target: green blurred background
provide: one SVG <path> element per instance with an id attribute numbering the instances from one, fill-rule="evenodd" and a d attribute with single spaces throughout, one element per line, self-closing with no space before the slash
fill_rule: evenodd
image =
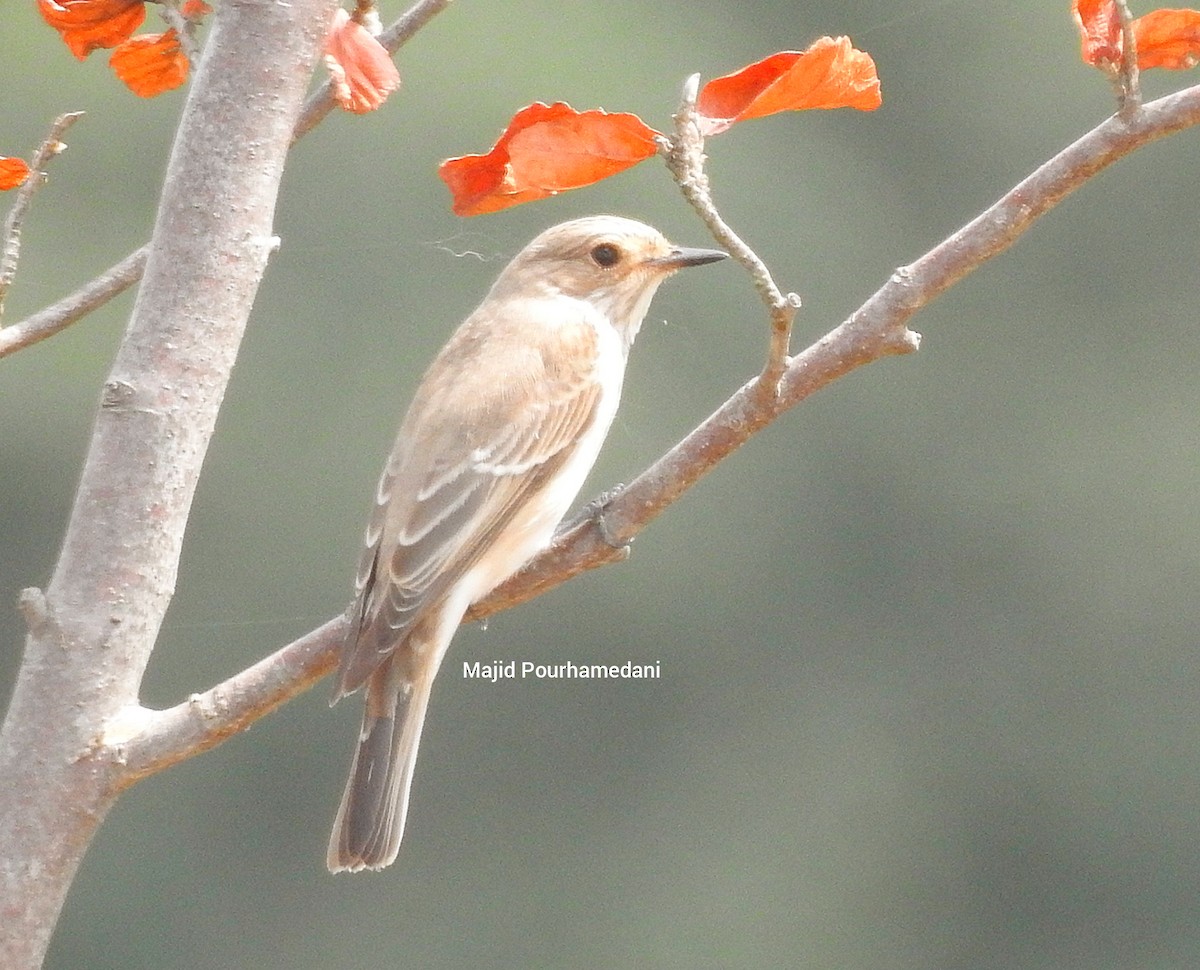
<path id="1" fill-rule="evenodd" d="M 924 349 L 859 371 L 804 404 L 723 465 L 638 540 L 633 557 L 460 634 L 434 694 L 402 857 L 385 874 L 332 878 L 323 851 L 360 715 L 356 701 L 328 710 L 324 685 L 214 752 L 145 782 L 120 800 L 83 865 L 48 956 L 50 969 L 429 967 L 1179 968 L 1200 966 L 1200 661 L 1200 542 L 1195 131 L 1143 150 L 1087 185 L 1007 253 L 915 318 Z M 797 346 L 834 326 L 885 280 L 1113 110 L 1107 82 L 1081 63 L 1067 2 L 721 2 L 491 3 L 461 0 L 400 53 L 405 88 L 373 117 L 332 116 L 293 152 L 277 212 L 282 247 L 268 269 L 199 490 L 173 605 L 145 686 L 146 703 L 166 706 L 219 681 L 343 608 L 373 487 L 398 420 L 424 364 L 513 253 L 546 224 L 601 210 L 643 217 L 680 242 L 703 245 L 707 237 L 656 161 L 583 191 L 473 221 L 454 218 L 434 168 L 442 157 L 486 150 L 514 109 L 538 99 L 632 111 L 665 128 L 686 74 L 713 76 L 822 34 L 847 34 L 876 58 L 885 94 L 881 110 L 782 116 L 741 126 L 708 145 L 716 196 L 727 217 L 803 300 Z M 113 80 L 102 52 L 79 65 L 27 2 L 3 9 L 1 154 L 27 154 L 59 111 L 86 109 L 28 221 L 9 323 L 70 291 L 146 240 L 182 93 L 142 103 Z M 0 696 L 7 697 L 21 647 L 16 590 L 49 578 L 101 385 L 132 301 L 129 295 L 53 340 L 0 363 Z M 752 375 L 766 344 L 766 323 L 745 276 L 731 263 L 679 276 L 660 291 L 632 359 L 624 405 L 584 498 L 633 476 Z M 660 682 L 487 684 L 462 679 L 462 660 L 661 662 Z M 1151 96 L 1198 80 L 1159 72 L 1145 78 Z"/>

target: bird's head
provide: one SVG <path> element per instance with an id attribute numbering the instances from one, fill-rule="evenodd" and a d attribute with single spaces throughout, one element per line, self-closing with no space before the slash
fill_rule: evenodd
<path id="1" fill-rule="evenodd" d="M 569 221 L 544 230 L 515 257 L 498 280 L 493 292 L 537 293 L 544 296 L 560 295 L 591 302 L 630 343 L 640 326 L 659 283 L 681 268 L 714 262 L 726 258 L 725 251 L 675 246 L 655 229 L 641 222 L 611 215 L 599 215 Z"/>

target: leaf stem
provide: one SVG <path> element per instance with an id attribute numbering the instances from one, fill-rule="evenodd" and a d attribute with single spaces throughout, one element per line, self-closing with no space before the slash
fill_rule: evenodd
<path id="1" fill-rule="evenodd" d="M 1122 33 L 1122 54 L 1119 73 L 1114 80 L 1117 91 L 1119 115 L 1128 118 L 1140 109 L 1142 102 L 1140 83 L 1140 73 L 1136 40 L 1132 25 L 1134 19 L 1126 0 L 1116 0 Z"/>

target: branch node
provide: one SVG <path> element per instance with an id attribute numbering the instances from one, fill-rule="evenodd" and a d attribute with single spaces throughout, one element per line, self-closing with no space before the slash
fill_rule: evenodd
<path id="1" fill-rule="evenodd" d="M 157 712 L 136 703 L 122 708 L 104 722 L 98 741 L 98 745 L 113 752 L 120 763 L 124 765 L 127 761 L 127 747 L 130 741 L 143 735 L 154 720 Z"/>
<path id="2" fill-rule="evenodd" d="M 160 413 L 158 409 L 152 407 L 140 401 L 143 396 L 133 384 L 119 379 L 109 379 L 103 386 L 100 406 L 102 410 L 117 412 L 142 412 L 150 414 Z"/>
<path id="3" fill-rule="evenodd" d="M 221 720 L 227 717 L 229 708 L 228 699 L 224 684 L 218 684 L 206 691 L 190 694 L 186 700 L 187 708 L 191 715 L 202 724 Z"/>
<path id="4" fill-rule="evenodd" d="M 771 332 L 767 359 L 756 385 L 756 391 L 764 403 L 774 403 L 781 395 L 783 378 L 790 360 L 790 340 L 793 320 L 801 304 L 800 299 L 795 293 L 790 293 L 773 307 L 771 313 Z"/>
<path id="5" fill-rule="evenodd" d="M 18 607 L 25 621 L 27 630 L 31 635 L 39 636 L 49 628 L 57 628 L 57 624 L 47 598 L 42 590 L 36 587 L 28 587 L 21 590 L 18 597 Z"/>
<path id="6" fill-rule="evenodd" d="M 883 353 L 889 355 L 900 355 L 917 352 L 920 348 L 921 334 L 906 327 L 902 327 L 898 329 L 889 329 L 885 335 L 882 347 Z"/>

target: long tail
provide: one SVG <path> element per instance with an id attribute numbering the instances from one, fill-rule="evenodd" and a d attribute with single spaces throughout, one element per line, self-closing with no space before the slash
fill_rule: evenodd
<path id="1" fill-rule="evenodd" d="M 327 865 L 331 872 L 381 869 L 391 864 L 397 856 L 404 828 L 415 761 L 433 678 L 428 672 L 412 681 L 400 676 L 395 668 L 399 666 L 390 660 L 372 674 L 366 683 L 366 702 L 359 742 L 329 843 Z"/>

